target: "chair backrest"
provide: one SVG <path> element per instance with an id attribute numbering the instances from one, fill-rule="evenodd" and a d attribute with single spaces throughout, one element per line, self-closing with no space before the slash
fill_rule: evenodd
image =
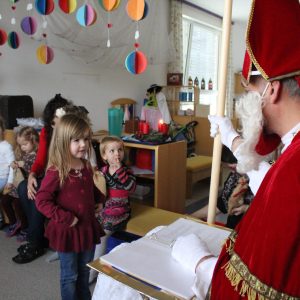
<path id="1" fill-rule="evenodd" d="M 121 105 L 119 106 L 130 105 L 135 105 L 137 102 L 135 100 L 128 98 L 119 98 L 111 102 L 111 105 L 114 106 Z"/>

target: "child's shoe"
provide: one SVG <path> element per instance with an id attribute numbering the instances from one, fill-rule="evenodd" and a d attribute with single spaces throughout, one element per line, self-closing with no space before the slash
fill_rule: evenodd
<path id="1" fill-rule="evenodd" d="M 8 231 L 6 233 L 6 237 L 11 237 L 17 234 L 17 233 L 20 229 L 21 228 L 21 224 L 20 221 L 18 221 L 14 224 L 9 226 Z"/>

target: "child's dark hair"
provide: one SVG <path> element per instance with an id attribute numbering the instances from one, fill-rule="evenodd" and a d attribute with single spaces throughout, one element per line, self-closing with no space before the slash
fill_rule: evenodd
<path id="1" fill-rule="evenodd" d="M 47 133 L 47 136 L 48 146 L 50 143 L 53 131 L 52 124 L 53 126 L 52 122 L 55 116 L 55 113 L 58 108 L 64 107 L 71 104 L 72 103 L 68 100 L 62 97 L 61 94 L 56 94 L 54 98 L 50 100 L 49 101 L 46 105 L 43 112 L 43 118 L 45 129 Z"/>
<path id="2" fill-rule="evenodd" d="M 36 152 L 38 148 L 39 140 L 39 135 L 37 131 L 32 127 L 28 126 L 24 126 L 26 127 L 22 127 L 18 132 L 16 136 L 16 139 L 23 137 L 26 141 L 30 141 L 33 145 L 33 151 Z M 15 148 L 15 154 L 18 161 L 19 158 L 20 160 L 23 155 L 24 154 L 17 142 L 16 150 Z"/>

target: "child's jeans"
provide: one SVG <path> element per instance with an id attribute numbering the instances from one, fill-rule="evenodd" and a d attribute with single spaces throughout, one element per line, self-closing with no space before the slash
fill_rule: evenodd
<path id="1" fill-rule="evenodd" d="M 0 178 L 0 193 L 2 193 L 2 191 L 4 188 L 7 182 L 7 178 Z M 1 211 L 0 212 L 0 222 L 4 221 L 3 220 L 3 217 Z"/>
<path id="2" fill-rule="evenodd" d="M 62 300 L 78 300 L 76 299 L 91 300 L 91 294 L 89 288 L 89 274 L 90 268 L 86 264 L 92 261 L 94 256 L 94 248 L 91 250 L 78 253 L 72 252 L 58 252 L 60 260 L 60 266 L 61 272 L 60 276 L 61 296 Z"/>

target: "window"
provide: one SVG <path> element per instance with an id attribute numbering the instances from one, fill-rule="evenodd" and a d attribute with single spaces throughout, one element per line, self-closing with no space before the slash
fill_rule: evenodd
<path id="1" fill-rule="evenodd" d="M 196 22 L 186 17 L 183 17 L 183 48 L 184 70 L 184 79 L 186 83 L 190 75 L 193 78 L 198 77 L 199 81 L 204 78 L 207 86 L 209 79 L 212 79 L 213 83 L 217 83 L 217 77 L 219 50 L 219 45 L 220 31 L 211 27 Z M 214 85 L 215 89 L 218 86 Z"/>
<path id="2" fill-rule="evenodd" d="M 191 76 L 193 80 L 197 77 L 199 81 L 199 86 L 201 86 L 201 80 L 204 79 L 205 83 L 205 90 L 208 90 L 208 83 L 211 78 L 213 87 L 214 92 L 207 93 L 203 91 L 201 92 L 202 96 L 200 98 L 202 104 L 213 104 L 216 97 L 218 73 L 219 46 L 220 42 L 221 31 L 215 28 L 196 21 L 186 16 L 183 16 L 183 56 L 184 78 L 184 83 L 187 84 L 189 76 Z"/>

